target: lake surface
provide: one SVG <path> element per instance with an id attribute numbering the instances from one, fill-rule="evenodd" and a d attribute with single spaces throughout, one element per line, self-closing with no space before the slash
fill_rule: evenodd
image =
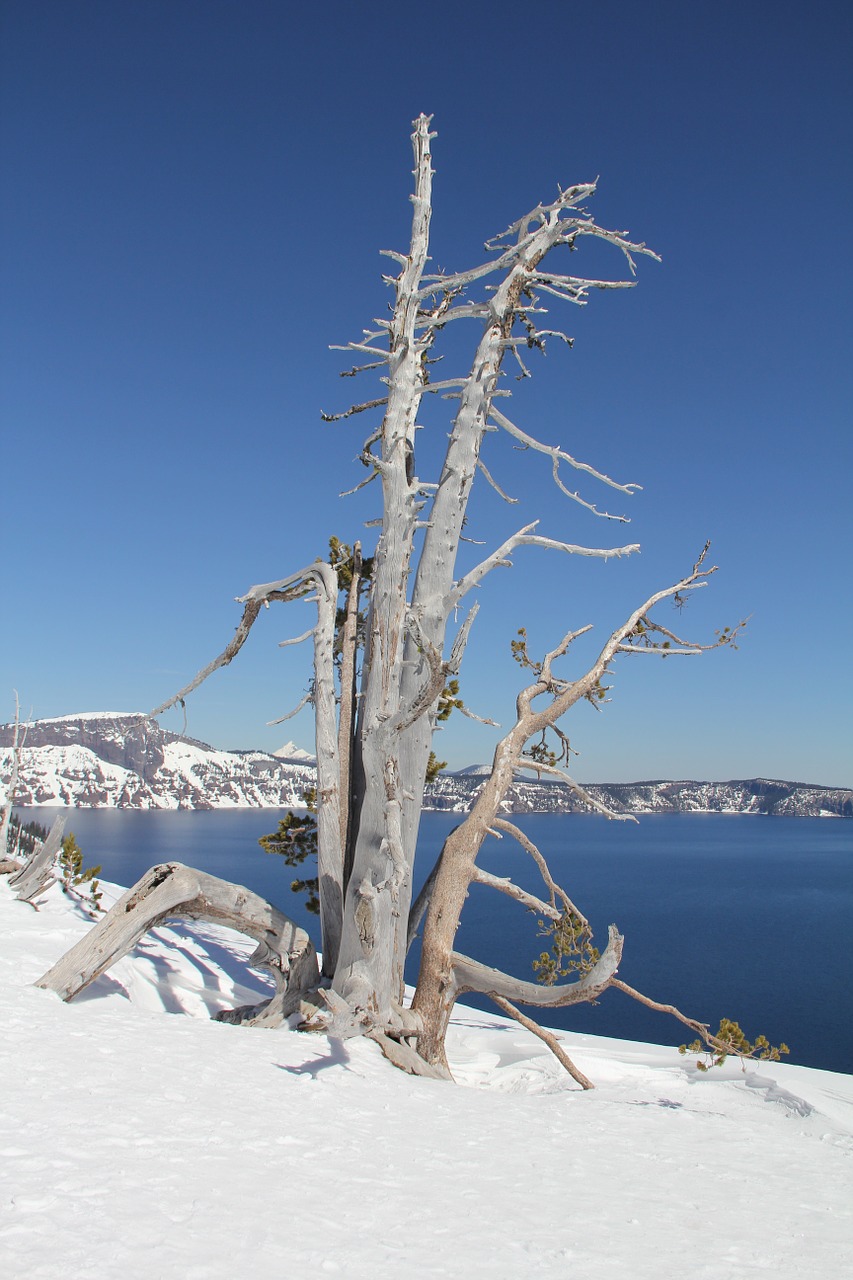
<path id="1" fill-rule="evenodd" d="M 751 1040 L 759 1033 L 791 1047 L 790 1062 L 853 1073 L 853 821 L 687 814 L 642 817 L 639 824 L 610 822 L 586 815 L 525 815 L 515 819 L 547 857 L 555 877 L 592 922 L 599 945 L 606 943 L 608 923 L 615 922 L 626 937 L 620 978 L 657 1001 L 675 1004 L 683 1013 L 716 1026 L 723 1015 L 738 1021 Z M 25 809 L 20 814 L 47 824 L 62 811 L 82 848 L 86 865 L 102 864 L 102 877 L 129 886 L 155 863 L 174 859 L 242 884 L 268 898 L 317 937 L 317 923 L 288 888 L 295 872 L 257 846 L 258 837 L 274 830 L 284 810 L 192 811 L 64 810 Z M 524 977 L 532 977 L 531 963 L 548 944 L 538 935 L 536 918 L 503 895 L 476 885 L 471 888 L 456 949 Z M 607 991 L 599 1004 L 547 1011 L 546 1024 L 598 1035 L 676 1045 L 692 1035 L 672 1018 L 647 1010 L 618 991 Z M 539 893 L 538 875 L 529 857 L 508 838 L 486 842 L 480 865 Z M 423 816 L 416 879 L 420 885 L 459 815 L 430 813 Z"/>

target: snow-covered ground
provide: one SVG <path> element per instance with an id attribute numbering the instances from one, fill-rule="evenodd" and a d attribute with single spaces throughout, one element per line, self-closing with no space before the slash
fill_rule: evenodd
<path id="1" fill-rule="evenodd" d="M 736 1064 L 703 1076 L 672 1049 L 563 1033 L 567 1049 L 598 1088 L 581 1093 L 540 1042 L 513 1023 L 460 1008 L 449 1040 L 452 1068 L 461 1087 L 412 1079 L 391 1068 L 368 1041 L 335 1042 L 290 1031 L 246 1030 L 209 1021 L 209 1011 L 243 1001 L 263 984 L 244 967 L 251 943 L 209 926 L 161 928 L 70 1006 L 30 984 L 87 928 L 86 918 L 55 886 L 35 910 L 14 900 L 5 881 L 0 882 L 0 983 L 3 1101 L 0 1122 L 0 1274 L 20 1280 L 233 1280 L 264 1275 L 279 1280 L 335 1275 L 357 1280 L 479 1277 L 730 1280 L 757 1277 L 841 1280 L 853 1274 L 853 1077 L 767 1063 L 744 1075 Z"/>

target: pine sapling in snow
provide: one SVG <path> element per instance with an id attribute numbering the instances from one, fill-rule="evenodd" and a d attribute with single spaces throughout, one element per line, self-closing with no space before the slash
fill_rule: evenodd
<path id="1" fill-rule="evenodd" d="M 86 906 L 96 912 L 100 911 L 100 901 L 103 895 L 100 891 L 97 877 L 101 871 L 101 865 L 85 868 L 83 855 L 73 833 L 69 832 L 63 839 L 58 857 L 58 864 L 61 886 L 66 893 L 73 893 L 83 901 Z"/>

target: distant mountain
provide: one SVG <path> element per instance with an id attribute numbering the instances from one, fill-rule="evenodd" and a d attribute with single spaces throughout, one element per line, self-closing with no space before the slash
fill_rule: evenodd
<path id="1" fill-rule="evenodd" d="M 853 790 L 758 778 L 724 782 L 706 782 L 690 780 L 584 784 L 584 788 L 593 798 L 618 813 L 652 813 L 707 812 L 813 817 L 853 817 Z M 508 792 L 505 808 L 508 813 L 566 813 L 589 812 L 589 807 L 561 782 L 532 779 L 518 780 Z M 486 767 L 474 766 L 454 774 L 441 774 L 428 789 L 428 807 L 435 810 L 467 811 L 482 784 Z"/>
<path id="2" fill-rule="evenodd" d="M 303 762 L 309 764 L 316 764 L 316 757 L 310 753 L 299 747 L 292 741 L 289 741 L 271 754 L 277 758 L 289 761 L 294 761 Z"/>
<path id="3" fill-rule="evenodd" d="M 94 713 L 37 721 L 30 727 L 22 755 L 16 803 L 23 806 L 33 805 L 149 809 L 199 809 L 300 805 L 303 789 L 314 782 L 314 770 L 311 765 L 281 760 L 263 751 L 227 752 L 161 728 L 158 723 L 139 714 Z M 5 784 L 10 772 L 13 726 L 0 726 L 0 771 Z"/>
<path id="4" fill-rule="evenodd" d="M 289 742 L 275 754 L 259 751 L 223 751 L 166 729 L 137 713 L 91 713 L 38 721 L 30 728 L 22 756 L 16 803 L 20 805 L 162 809 L 203 809 L 253 807 L 285 807 L 300 804 L 304 788 L 314 783 L 313 759 Z M 853 817 L 853 790 L 757 778 L 731 782 L 661 781 L 589 784 L 585 789 L 596 799 L 619 813 L 709 812 L 819 817 Z M 570 813 L 587 811 L 587 807 L 561 782 L 531 779 L 517 781 L 506 797 L 505 812 Z M 489 770 L 477 764 L 456 773 L 441 774 L 426 790 L 425 809 L 463 813 L 469 809 Z M 0 773 L 4 782 L 9 778 L 13 726 L 0 726 Z"/>

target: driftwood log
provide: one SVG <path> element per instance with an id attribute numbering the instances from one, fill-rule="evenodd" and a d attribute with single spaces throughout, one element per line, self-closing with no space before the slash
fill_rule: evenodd
<path id="1" fill-rule="evenodd" d="M 270 1000 L 237 1010 L 224 1011 L 219 1020 L 266 1026 L 275 1025 L 297 1010 L 304 995 L 319 983 L 318 959 L 313 945 L 306 932 L 264 899 L 245 888 L 177 863 L 164 863 L 151 868 L 76 945 L 36 982 L 37 986 L 55 991 L 64 1001 L 70 1001 L 90 983 L 129 952 L 149 929 L 164 921 L 185 918 L 219 923 L 253 938 L 258 944 L 249 964 L 269 970 L 276 982 L 276 993 Z"/>

